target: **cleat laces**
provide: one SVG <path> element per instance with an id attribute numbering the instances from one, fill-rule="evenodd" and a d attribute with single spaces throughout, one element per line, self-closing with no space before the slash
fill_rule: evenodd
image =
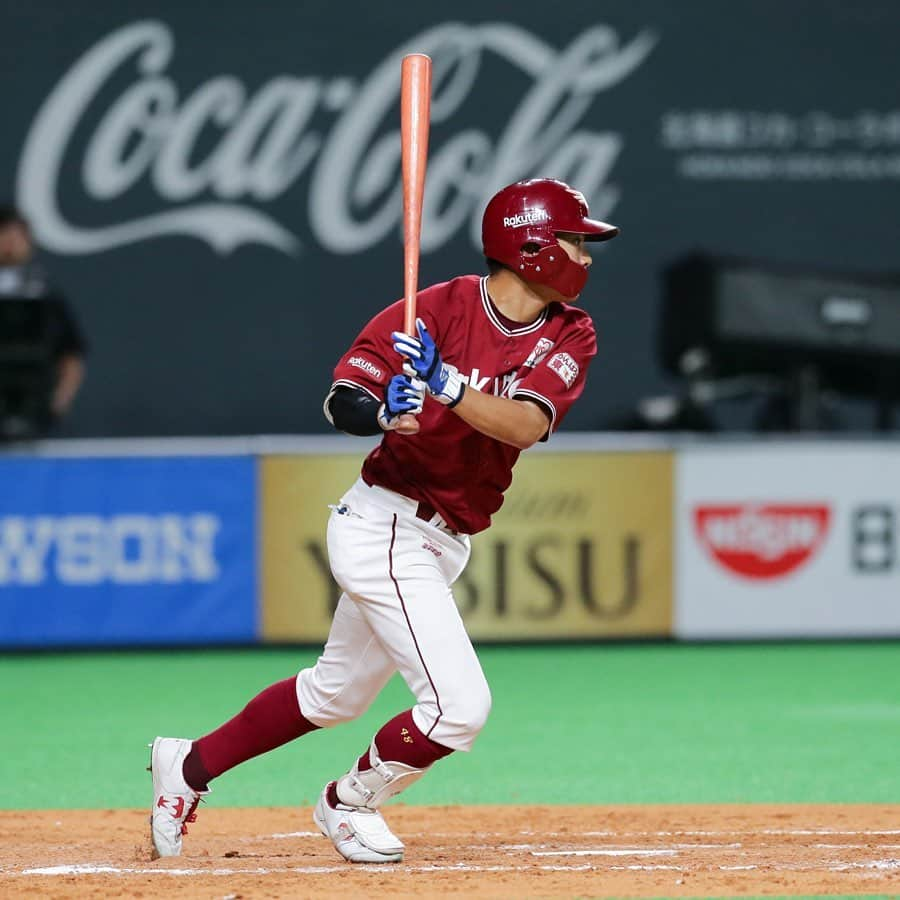
<path id="1" fill-rule="evenodd" d="M 187 835 L 188 833 L 187 823 L 195 823 L 197 820 L 197 808 L 202 799 L 198 794 L 195 798 L 188 810 L 188 812 L 183 821 L 181 828 L 181 835 Z"/>

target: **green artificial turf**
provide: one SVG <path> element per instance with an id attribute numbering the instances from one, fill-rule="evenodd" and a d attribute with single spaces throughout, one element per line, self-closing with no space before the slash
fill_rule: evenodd
<path id="1" fill-rule="evenodd" d="M 495 699 L 491 718 L 471 754 L 454 753 L 404 796 L 404 802 L 424 804 L 834 802 L 900 803 L 900 642 L 729 645 L 619 644 L 537 647 L 488 647 L 479 650 Z M 156 735 L 195 737 L 215 728 L 265 686 L 315 662 L 316 650 L 278 648 L 253 650 L 10 655 L 0 659 L 0 703 L 5 751 L 0 755 L 0 809 L 137 807 L 149 802 L 148 742 Z M 312 804 L 324 782 L 346 770 L 384 720 L 412 703 L 405 685 L 395 678 L 364 718 L 329 731 L 317 732 L 241 766 L 214 782 L 211 804 L 243 806 Z"/>

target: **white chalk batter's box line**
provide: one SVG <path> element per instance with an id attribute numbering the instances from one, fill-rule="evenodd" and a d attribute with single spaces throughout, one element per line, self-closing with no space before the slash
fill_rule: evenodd
<path id="1" fill-rule="evenodd" d="M 461 852 L 476 850 L 498 850 L 508 852 L 528 852 L 536 861 L 530 865 L 483 865 L 462 863 L 443 865 L 354 865 L 356 871 L 423 873 L 456 872 L 510 873 L 532 871 L 583 872 L 598 871 L 669 871 L 676 872 L 719 871 L 723 872 L 754 871 L 761 867 L 753 864 L 731 865 L 680 865 L 672 863 L 592 864 L 538 864 L 537 859 L 555 857 L 677 857 L 681 851 L 742 849 L 742 842 L 712 843 L 668 843 L 663 847 L 582 847 L 554 848 L 543 841 L 538 843 L 466 845 L 446 847 Z M 204 875 L 331 874 L 348 871 L 347 864 L 323 866 L 236 868 L 228 867 L 204 868 L 122 867 L 92 863 L 28 868 L 20 870 L 0 866 L 0 874 L 21 876 L 92 875 L 148 875 L 200 876 Z M 677 836 L 722 837 L 775 835 L 871 837 L 900 835 L 899 830 L 777 829 L 752 830 L 598 831 L 581 832 L 581 837 L 648 837 L 657 839 Z M 858 862 L 832 861 L 810 864 L 766 864 L 762 867 L 771 871 L 791 872 L 816 871 L 874 873 L 900 871 L 900 859 L 889 858 Z M 323 838 L 319 832 L 298 831 L 242 838 L 244 843 L 262 839 Z M 571 842 L 572 833 L 523 830 L 517 834 L 545 839 L 559 837 Z M 868 844 L 819 844 L 810 845 L 816 849 L 848 850 L 853 849 L 877 849 Z M 509 836 L 509 832 L 475 832 L 466 836 L 480 838 Z M 879 851 L 900 849 L 900 844 L 888 844 L 877 847 Z M 432 837 L 459 837 L 459 833 L 430 833 Z"/>
<path id="2" fill-rule="evenodd" d="M 780 836 L 895 836 L 900 835 L 900 829 L 882 830 L 841 830 L 826 828 L 818 829 L 755 829 L 711 830 L 632 831 L 602 830 L 578 832 L 581 837 L 618 837 L 622 838 L 643 837 L 715 837 L 775 835 Z M 571 832 L 540 831 L 523 830 L 516 833 L 524 836 L 545 837 L 563 837 L 569 839 L 573 836 Z M 483 837 L 507 836 L 510 832 L 474 832 L 472 836 Z M 429 832 L 434 836 L 454 837 L 459 835 L 452 833 Z M 303 831 L 296 834 L 308 834 Z"/>
<path id="3" fill-rule="evenodd" d="M 637 849 L 611 846 L 597 849 L 572 851 L 555 849 L 549 844 L 524 844 L 498 845 L 488 844 L 470 845 L 465 849 L 476 850 L 532 851 L 550 851 L 546 853 L 532 853 L 532 855 L 546 855 L 572 853 L 591 853 L 615 855 L 622 855 L 652 853 L 665 853 L 670 855 L 683 850 L 711 850 L 716 851 L 747 848 L 747 852 L 757 852 L 758 848 L 753 845 L 748 846 L 742 842 L 730 842 L 728 843 L 675 843 L 663 848 L 643 848 Z M 818 843 L 805 845 L 813 849 L 827 849 L 840 850 L 857 849 L 862 850 L 871 849 L 871 842 L 867 843 L 846 843 L 836 844 Z M 878 844 L 878 850 L 900 850 L 900 844 Z M 432 846 L 432 850 L 454 850 L 453 844 L 445 846 Z"/>
<path id="4" fill-rule="evenodd" d="M 621 838 L 644 837 L 718 837 L 774 835 L 785 836 L 900 836 L 900 829 L 880 830 L 841 830 L 823 828 L 819 829 L 691 830 L 659 831 L 617 831 L 613 830 L 583 831 L 579 832 L 581 837 L 617 837 Z M 241 840 L 250 841 L 262 839 L 282 839 L 298 837 L 323 837 L 320 831 L 297 831 L 254 837 L 246 837 Z M 522 830 L 514 833 L 523 836 L 543 838 L 562 837 L 568 840 L 572 838 L 572 832 Z M 508 837 L 510 832 L 467 832 L 468 836 L 481 838 Z M 459 837 L 459 832 L 428 832 L 431 837 Z"/>
<path id="5" fill-rule="evenodd" d="M 20 876 L 126 875 L 195 876 L 279 875 L 288 874 L 315 875 L 329 875 L 348 871 L 348 864 L 329 866 L 190 869 L 121 867 L 87 864 L 31 868 L 16 872 L 0 872 Z M 380 875 L 466 872 L 483 873 L 517 873 L 533 871 L 564 872 L 607 872 L 611 871 L 697 873 L 698 867 L 663 864 L 643 865 L 639 864 L 598 866 L 592 864 L 515 866 L 511 865 L 473 865 L 465 864 L 412 866 L 400 864 L 392 865 L 358 864 L 353 866 L 354 871 L 376 872 Z M 764 869 L 768 872 L 847 872 L 900 871 L 900 858 L 856 863 L 844 862 L 820 866 L 796 864 L 786 865 L 766 865 L 702 866 L 701 871 L 736 872 Z"/>
<path id="6" fill-rule="evenodd" d="M 548 843 L 470 844 L 461 849 L 458 845 L 434 845 L 430 849 L 437 852 L 465 850 L 473 851 L 548 851 L 544 854 L 535 852 L 531 855 L 583 855 L 616 856 L 664 854 L 671 855 L 679 850 L 702 851 L 740 850 L 745 847 L 745 842 L 732 841 L 723 843 L 667 842 L 664 847 L 646 847 L 610 846 L 599 848 L 568 850 L 557 848 Z M 662 838 L 676 836 L 690 836 L 707 837 L 720 835 L 724 837 L 771 835 L 774 830 L 765 831 L 637 832 L 593 831 L 581 832 L 581 837 L 637 837 Z M 778 835 L 849 837 L 900 836 L 900 830 L 837 831 L 833 830 L 795 830 L 777 830 Z M 304 838 L 322 838 L 319 831 L 298 831 L 240 838 L 243 843 L 252 843 L 259 840 Z M 812 849 L 851 850 L 871 849 L 870 843 L 852 843 L 834 844 L 818 843 L 809 845 Z M 571 833 L 521 831 L 520 835 L 547 838 L 558 836 L 571 840 Z M 489 832 L 474 832 L 467 836 L 479 838 L 504 836 L 509 833 Z M 890 843 L 877 846 L 880 851 L 900 849 L 900 844 Z M 459 837 L 452 833 L 430 832 L 429 837 Z M 747 852 L 754 852 L 757 848 L 750 846 Z"/>

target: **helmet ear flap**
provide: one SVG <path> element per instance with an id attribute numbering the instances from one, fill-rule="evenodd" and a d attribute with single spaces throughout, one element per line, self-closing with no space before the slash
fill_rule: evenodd
<path id="1" fill-rule="evenodd" d="M 535 253 L 526 253 L 524 246 L 520 256 L 520 263 L 518 267 L 518 273 L 526 280 L 539 283 L 548 283 L 554 280 L 564 269 L 568 258 L 566 252 L 558 245 L 558 244 L 543 247 Z"/>
<path id="2" fill-rule="evenodd" d="M 574 298 L 583 290 L 588 276 L 587 267 L 574 262 L 559 244 L 545 246 L 535 253 L 526 253 L 523 247 L 517 272 L 524 280 L 536 283 L 550 285 L 565 297 Z"/>

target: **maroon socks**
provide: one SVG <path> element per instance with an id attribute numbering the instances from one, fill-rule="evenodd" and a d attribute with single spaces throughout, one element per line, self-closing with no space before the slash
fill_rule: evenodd
<path id="1" fill-rule="evenodd" d="M 274 749 L 319 727 L 307 720 L 300 711 L 296 688 L 296 677 L 292 677 L 272 685 L 253 698 L 240 713 L 211 733 L 195 741 L 183 765 L 183 775 L 188 785 L 195 791 L 205 791 L 209 781 L 244 761 Z"/>
<path id="2" fill-rule="evenodd" d="M 239 714 L 209 734 L 195 741 L 183 765 L 183 775 L 188 785 L 195 791 L 207 791 L 209 781 L 245 761 L 276 748 L 318 728 L 301 714 L 296 692 L 296 677 L 291 677 L 268 687 L 249 702 Z M 414 723 L 411 710 L 407 710 L 392 719 L 379 730 L 374 739 L 382 760 L 402 763 L 422 770 L 451 753 L 451 749 L 429 739 Z M 358 762 L 360 770 L 372 768 L 368 749 Z"/>
<path id="3" fill-rule="evenodd" d="M 385 762 L 399 762 L 418 769 L 424 769 L 440 759 L 452 753 L 452 749 L 436 743 L 423 734 L 413 721 L 412 710 L 407 710 L 392 719 L 379 730 L 374 739 L 381 760 Z M 333 782 L 328 785 L 327 799 L 333 808 L 341 801 L 337 792 L 337 783 Z M 362 772 L 372 768 L 369 749 L 358 760 L 358 769 Z"/>
<path id="4" fill-rule="evenodd" d="M 412 710 L 406 710 L 392 719 L 379 730 L 374 739 L 380 758 L 384 761 L 395 761 L 420 769 L 426 768 L 436 761 L 452 753 L 452 749 L 444 746 L 433 741 L 420 731 L 413 721 Z M 372 768 L 368 749 L 359 760 L 358 765 L 361 770 Z"/>

